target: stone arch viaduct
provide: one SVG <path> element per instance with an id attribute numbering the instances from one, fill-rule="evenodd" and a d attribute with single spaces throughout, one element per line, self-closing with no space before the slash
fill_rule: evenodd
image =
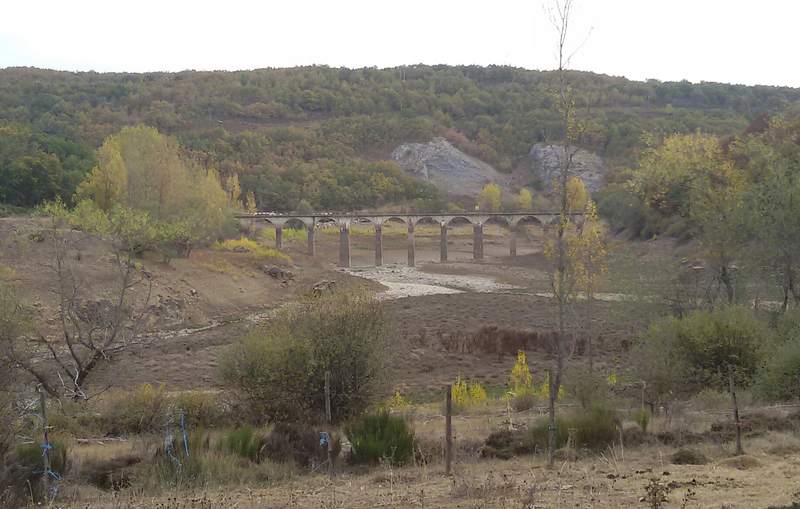
<path id="1" fill-rule="evenodd" d="M 558 220 L 559 214 L 554 212 L 520 213 L 475 213 L 441 214 L 352 214 L 318 213 L 305 215 L 260 213 L 237 214 L 236 218 L 267 222 L 274 226 L 276 249 L 283 249 L 282 231 L 285 226 L 302 226 L 307 232 L 308 254 L 312 256 L 316 254 L 315 239 L 315 231 L 319 225 L 337 225 L 340 231 L 339 244 L 339 266 L 350 267 L 350 228 L 352 224 L 372 224 L 375 231 L 375 265 L 380 266 L 383 262 L 382 226 L 389 221 L 402 223 L 407 226 L 408 266 L 415 266 L 415 250 L 414 229 L 417 224 L 438 224 L 440 228 L 440 262 L 447 262 L 447 229 L 453 224 L 473 224 L 473 260 L 483 260 L 483 226 L 489 224 L 506 225 L 510 229 L 509 256 L 516 256 L 518 226 L 528 224 L 549 225 Z"/>

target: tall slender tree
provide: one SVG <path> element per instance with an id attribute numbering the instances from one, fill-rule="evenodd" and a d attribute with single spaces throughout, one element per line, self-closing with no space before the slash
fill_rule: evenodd
<path id="1" fill-rule="evenodd" d="M 570 183 L 574 172 L 573 161 L 577 152 L 582 130 L 581 123 L 577 121 L 574 95 L 568 81 L 567 67 L 572 55 L 567 53 L 567 43 L 571 17 L 574 6 L 574 0 L 553 0 L 548 13 L 557 33 L 557 54 L 558 58 L 556 104 L 561 120 L 564 136 L 555 185 L 559 207 L 558 221 L 546 252 L 552 263 L 550 275 L 553 298 L 557 306 L 557 325 L 558 333 L 553 340 L 552 349 L 555 357 L 549 378 L 550 386 L 548 406 L 549 421 L 548 430 L 548 466 L 554 465 L 557 433 L 555 405 L 563 380 L 566 367 L 573 345 L 568 336 L 567 315 L 569 307 L 575 297 L 576 275 L 568 247 L 568 237 L 575 226 L 573 220 L 575 201 L 571 196 L 575 186 Z"/>

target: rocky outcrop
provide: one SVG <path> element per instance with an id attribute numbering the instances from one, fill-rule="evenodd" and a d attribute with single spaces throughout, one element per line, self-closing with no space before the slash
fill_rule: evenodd
<path id="1" fill-rule="evenodd" d="M 400 145 L 392 152 L 391 157 L 401 167 L 406 171 L 419 178 L 427 180 L 451 195 L 475 196 L 487 183 L 492 182 L 497 184 L 505 191 L 511 190 L 511 176 L 500 173 L 490 165 L 464 153 L 452 145 L 443 138 L 438 138 L 426 143 L 408 143 Z"/>
<path id="2" fill-rule="evenodd" d="M 532 161 L 532 169 L 536 176 L 549 190 L 552 186 L 553 179 L 558 176 L 562 158 L 564 157 L 564 145 L 537 143 L 531 148 L 529 155 Z M 581 178 L 589 191 L 593 192 L 599 189 L 604 184 L 604 164 L 602 158 L 595 154 L 579 148 L 573 157 L 571 174 Z"/>

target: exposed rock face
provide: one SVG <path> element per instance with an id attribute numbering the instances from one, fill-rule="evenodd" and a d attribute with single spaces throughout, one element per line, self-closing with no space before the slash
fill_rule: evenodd
<path id="1" fill-rule="evenodd" d="M 537 143 L 531 149 L 529 153 L 533 163 L 533 170 L 537 176 L 545 185 L 547 189 L 551 189 L 553 180 L 559 175 L 560 163 L 564 154 L 563 145 Z M 604 184 L 604 166 L 603 161 L 598 155 L 579 148 L 572 159 L 572 174 L 581 178 L 590 193 L 596 191 Z"/>
<path id="2" fill-rule="evenodd" d="M 430 181 L 442 190 L 454 195 L 475 196 L 487 183 L 492 182 L 498 184 L 505 192 L 511 189 L 511 176 L 500 173 L 491 166 L 462 152 L 442 138 L 436 138 L 430 142 L 424 143 L 408 143 L 400 145 L 392 152 L 391 157 L 403 169 L 417 177 Z"/>

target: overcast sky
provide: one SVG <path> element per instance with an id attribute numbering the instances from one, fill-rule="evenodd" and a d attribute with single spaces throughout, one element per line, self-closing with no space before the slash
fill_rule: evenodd
<path id="1" fill-rule="evenodd" d="M 29 66 L 67 70 L 126 71 L 230 70 L 317 64 L 353 67 L 387 67 L 404 64 L 505 64 L 534 69 L 553 69 L 555 62 L 553 30 L 543 7 L 549 0 L 310 0 L 252 1 L 234 0 L 194 1 L 162 0 L 4 0 L 0 12 L 0 67 Z M 577 0 L 570 40 L 573 49 L 584 43 L 570 64 L 573 68 L 638 79 L 680 80 L 800 86 L 800 0 Z"/>

